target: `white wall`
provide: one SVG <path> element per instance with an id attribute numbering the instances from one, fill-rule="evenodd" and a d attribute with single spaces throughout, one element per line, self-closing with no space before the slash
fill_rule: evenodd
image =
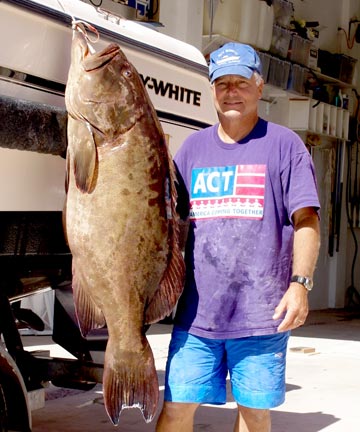
<path id="1" fill-rule="evenodd" d="M 319 21 L 320 25 L 319 46 L 322 49 L 327 50 L 333 53 L 342 53 L 360 60 L 360 44 L 355 42 L 352 49 L 347 48 L 346 37 L 343 31 L 338 31 L 339 27 L 344 29 L 348 33 L 350 18 L 356 18 L 360 20 L 360 0 L 292 0 L 294 6 L 296 19 L 304 19 L 308 21 Z M 360 63 L 356 69 L 356 76 L 354 84 L 358 88 L 360 84 Z M 350 39 L 354 36 L 357 24 L 353 24 L 351 27 Z"/>
<path id="2" fill-rule="evenodd" d="M 329 164 L 330 159 L 330 151 L 325 148 L 318 148 L 313 153 L 319 182 L 322 207 L 322 246 L 315 277 L 317 289 L 310 297 L 310 303 L 311 309 L 320 309 L 328 307 L 345 307 L 348 288 L 351 282 L 351 267 L 354 254 L 354 242 L 348 227 L 346 212 L 346 187 L 347 159 L 346 154 L 343 179 L 343 198 L 341 212 L 341 221 L 339 245 L 339 250 L 334 249 L 332 258 L 328 252 L 328 236 L 329 200 L 329 185 L 327 180 L 332 168 Z M 338 31 L 339 26 L 348 32 L 350 18 L 360 19 L 360 0 L 294 0 L 295 17 L 313 21 L 319 21 L 320 27 L 319 48 L 335 53 L 343 53 L 357 59 L 360 63 L 360 44 L 355 42 L 352 48 L 347 46 L 346 37 L 343 31 Z M 359 89 L 360 81 L 360 64 L 356 64 L 353 86 Z M 360 288 L 359 254 L 358 254 L 355 272 L 354 285 Z M 350 39 L 352 39 L 357 25 L 352 25 Z M 360 239 L 359 231 L 357 232 L 358 241 Z M 348 93 L 353 94 L 350 88 Z"/>
<path id="3" fill-rule="evenodd" d="M 127 19 L 135 19 L 136 17 L 136 11 L 135 9 L 119 3 L 113 0 L 102 0 L 100 8 L 104 10 L 120 16 Z M 92 2 L 89 0 L 80 0 L 86 3 L 90 4 L 94 6 L 100 4 L 100 0 L 93 0 Z"/>
<path id="4" fill-rule="evenodd" d="M 338 0 L 293 0 L 295 12 L 295 19 L 304 19 L 308 21 L 319 21 L 321 29 L 319 37 L 320 48 L 334 52 L 335 48 L 338 44 L 337 37 L 337 27 L 343 25 L 342 21 L 346 20 L 342 18 L 343 14 L 343 4 L 347 2 L 347 0 L 342 1 Z"/>
<path id="5" fill-rule="evenodd" d="M 165 27 L 157 29 L 161 32 L 191 44 L 201 50 L 202 42 L 203 4 L 203 0 L 160 0 L 160 8 L 159 20 Z"/>
<path id="6" fill-rule="evenodd" d="M 347 240 L 346 247 L 347 251 L 346 256 L 347 256 L 346 263 L 346 272 L 345 285 L 346 289 L 345 294 L 349 292 L 349 287 L 353 285 L 360 294 L 360 264 L 359 266 L 360 258 L 360 224 L 359 220 L 360 216 L 359 212 L 351 212 L 352 208 L 349 204 L 349 212 L 353 221 L 353 234 L 350 229 L 349 227 L 347 230 Z M 357 148 L 356 144 L 352 144 L 351 153 L 351 167 L 350 190 L 352 194 L 354 189 L 354 185 L 356 161 L 360 164 L 360 146 Z M 352 278 L 352 267 L 355 251 L 356 253 L 356 258 L 353 273 L 353 281 Z M 360 193 L 359 186 L 360 186 L 358 178 L 357 183 L 358 197 Z M 359 210 L 360 205 L 359 198 L 357 201 L 357 209 Z M 355 241 L 357 244 L 358 251 L 356 252 Z M 360 171 L 359 165 L 357 170 Z M 356 302 L 360 302 L 358 298 Z"/>

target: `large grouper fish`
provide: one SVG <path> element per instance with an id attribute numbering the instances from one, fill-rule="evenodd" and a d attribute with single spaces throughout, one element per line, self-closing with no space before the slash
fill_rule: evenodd
<path id="1" fill-rule="evenodd" d="M 103 388 L 105 409 L 113 423 L 117 426 L 122 409 L 135 406 L 141 410 L 146 422 L 151 422 L 156 412 L 159 396 L 158 380 L 151 348 L 145 335 L 144 327 L 169 315 L 182 291 L 185 271 L 183 258 L 178 244 L 179 222 L 176 212 L 175 170 L 162 129 L 153 106 L 138 73 L 117 44 L 111 44 L 97 53 L 89 43 L 83 23 L 77 23 L 74 27 L 71 54 L 71 60 L 65 98 L 68 115 L 68 134 L 65 225 L 66 234 L 73 259 L 73 293 L 76 313 L 81 331 L 84 336 L 92 329 L 107 326 L 109 336 L 104 359 Z"/>

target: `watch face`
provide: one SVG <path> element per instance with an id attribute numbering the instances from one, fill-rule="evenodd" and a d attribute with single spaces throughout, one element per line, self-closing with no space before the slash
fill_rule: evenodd
<path id="1" fill-rule="evenodd" d="M 313 283 L 312 279 L 308 278 L 305 278 L 305 280 L 304 285 L 306 289 L 310 291 L 313 287 Z"/>

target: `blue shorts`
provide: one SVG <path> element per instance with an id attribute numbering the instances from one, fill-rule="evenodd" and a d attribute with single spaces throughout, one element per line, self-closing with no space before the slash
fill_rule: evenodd
<path id="1" fill-rule="evenodd" d="M 270 409 L 283 403 L 285 398 L 285 375 L 286 355 L 289 332 L 263 336 L 256 336 L 233 339 L 211 339 L 195 336 L 185 331 L 175 327 L 172 334 L 166 368 L 165 385 L 165 401 L 186 403 L 213 404 L 226 404 L 226 379 L 229 372 L 233 397 L 238 404 L 246 407 L 260 409 Z"/>

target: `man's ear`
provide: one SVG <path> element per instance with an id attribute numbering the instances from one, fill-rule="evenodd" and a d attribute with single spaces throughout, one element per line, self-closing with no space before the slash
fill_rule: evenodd
<path id="1" fill-rule="evenodd" d="M 262 97 L 264 85 L 264 81 L 262 78 L 260 82 L 258 85 L 258 90 L 259 94 L 258 99 L 261 99 Z"/>

